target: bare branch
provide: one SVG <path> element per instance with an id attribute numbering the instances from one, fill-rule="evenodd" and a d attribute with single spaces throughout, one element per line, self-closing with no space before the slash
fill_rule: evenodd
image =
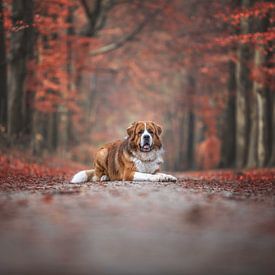
<path id="1" fill-rule="evenodd" d="M 89 23 L 85 26 L 85 28 L 79 33 L 82 35 L 91 37 L 92 36 L 93 36 L 104 27 L 106 22 L 108 13 L 115 7 L 119 5 L 126 4 L 140 4 L 139 0 L 108 0 L 110 1 L 94 0 L 93 2 L 93 6 L 92 8 L 89 4 L 89 0 L 79 0 L 80 4 L 81 4 Z"/>
<path id="2" fill-rule="evenodd" d="M 91 13 L 88 6 L 87 2 L 84 0 L 80 0 L 81 3 L 85 12 L 86 15 L 89 19 L 91 17 Z"/>
<path id="3" fill-rule="evenodd" d="M 116 41 L 101 47 L 90 52 L 89 56 L 94 56 L 104 54 L 108 52 L 112 51 L 121 47 L 127 42 L 132 40 L 137 34 L 141 32 L 148 22 L 155 18 L 156 16 L 156 15 L 160 13 L 162 9 L 167 3 L 168 2 L 167 0 L 162 8 L 158 9 L 152 13 L 148 14 L 144 20 L 134 29 L 131 33 L 127 34 L 120 38 Z"/>
<path id="4" fill-rule="evenodd" d="M 134 31 L 129 34 L 122 37 L 115 42 L 109 44 L 99 48 L 90 52 L 90 56 L 93 56 L 103 54 L 114 50 L 122 46 L 128 41 L 132 40 L 144 27 L 148 21 L 149 20 L 144 20 Z"/>
<path id="5" fill-rule="evenodd" d="M 86 0 L 80 0 L 80 2 L 82 5 L 89 23 L 86 29 L 83 34 L 86 36 L 93 36 L 95 33 L 97 29 L 97 24 L 102 21 L 101 18 L 104 11 L 103 7 L 102 6 L 102 2 L 101 0 L 97 0 L 95 1 L 93 9 L 90 9 L 90 8 Z"/>

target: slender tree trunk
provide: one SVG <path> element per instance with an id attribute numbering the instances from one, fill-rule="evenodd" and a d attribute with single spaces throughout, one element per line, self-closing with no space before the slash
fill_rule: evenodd
<path id="1" fill-rule="evenodd" d="M 248 150 L 250 126 L 249 113 L 249 92 L 251 88 L 249 61 L 251 57 L 251 51 L 249 45 L 240 45 L 237 53 L 238 57 L 238 60 L 236 68 L 236 132 L 236 166 L 240 168 L 245 166 L 247 162 Z M 250 20 L 246 18 L 241 20 L 241 33 L 246 34 L 250 32 L 251 27 Z M 251 5 L 251 0 L 242 0 L 242 7 L 246 8 Z"/>
<path id="2" fill-rule="evenodd" d="M 275 79 L 271 77 L 270 79 L 270 83 L 271 83 L 270 87 L 274 87 L 270 89 L 270 108 L 271 112 L 270 117 L 270 139 L 269 137 L 270 143 L 270 148 L 271 146 L 270 152 L 270 156 L 269 163 L 268 161 L 269 166 L 274 166 L 275 168 L 275 93 L 274 89 L 275 85 Z M 273 56 L 272 52 L 270 52 L 268 56 L 268 60 L 271 60 Z M 274 63 L 270 62 L 270 64 L 268 61 L 268 67 L 270 68 L 274 67 Z M 270 50 L 272 47 L 272 43 L 274 43 L 275 42 L 270 42 L 269 46 Z"/>
<path id="3" fill-rule="evenodd" d="M 187 125 L 188 129 L 187 133 L 186 154 L 186 159 L 185 164 L 186 162 L 186 167 L 184 167 L 188 170 L 194 168 L 194 132 L 195 116 L 192 110 L 189 110 L 187 116 Z"/>
<path id="4" fill-rule="evenodd" d="M 257 152 L 258 134 L 259 130 L 258 119 L 259 119 L 258 114 L 259 114 L 258 109 L 259 108 L 257 100 L 257 94 L 254 87 L 253 88 L 249 99 L 249 103 L 251 107 L 250 110 L 250 127 L 249 140 L 248 151 L 247 162 L 246 166 L 250 168 L 255 167 L 257 167 Z"/>
<path id="5" fill-rule="evenodd" d="M 67 43 L 67 53 L 68 51 L 67 64 L 68 84 L 68 93 L 70 93 L 75 89 L 74 76 L 73 55 L 73 50 L 72 39 L 75 32 L 73 24 L 74 22 L 74 16 L 73 12 L 74 12 L 72 7 L 70 7 L 68 13 L 68 20 L 69 26 L 67 32 L 68 36 Z M 73 132 L 72 113 L 69 109 L 68 112 L 68 120 L 67 129 L 68 141 L 68 145 L 72 144 L 74 139 Z"/>
<path id="6" fill-rule="evenodd" d="M 178 130 L 179 138 L 179 143 L 178 156 L 176 160 L 175 167 L 176 170 L 180 171 L 184 170 L 185 154 L 185 148 L 186 143 L 185 134 L 186 127 L 185 126 L 185 115 L 183 114 L 182 113 L 180 117 L 179 128 L 179 132 Z"/>
<path id="7" fill-rule="evenodd" d="M 273 90 L 273 93 L 271 95 L 271 108 L 272 112 L 271 117 L 272 118 L 271 121 L 272 125 L 271 123 L 271 154 L 269 162 L 269 166 L 275 166 L 275 93 Z M 273 84 L 274 86 L 274 83 Z"/>
<path id="8" fill-rule="evenodd" d="M 180 147 L 181 147 L 178 159 L 179 162 L 180 160 L 180 164 L 177 163 L 177 165 L 179 165 L 180 170 L 185 170 L 189 169 L 190 165 L 190 160 L 189 160 L 187 155 L 188 149 L 188 144 L 191 144 L 192 146 L 192 142 L 190 139 L 190 135 L 192 136 L 191 132 L 190 134 L 190 130 L 192 131 L 192 125 L 190 129 L 190 110 L 188 108 L 183 115 L 181 125 L 182 128 L 180 134 Z M 191 150 L 192 152 L 192 147 Z"/>
<path id="9" fill-rule="evenodd" d="M 186 105 L 186 110 L 182 117 L 182 133 L 179 134 L 183 136 L 180 138 L 181 142 L 181 163 L 182 161 L 180 168 L 183 170 L 189 170 L 195 168 L 194 150 L 195 152 L 195 123 L 194 104 L 195 88 L 196 90 L 195 83 L 196 83 L 193 75 L 195 75 L 195 70 L 190 70 L 185 76 L 185 85 L 184 83 L 186 94 L 183 95 L 185 100 L 184 101 Z"/>
<path id="10" fill-rule="evenodd" d="M 74 33 L 74 30 L 72 25 L 73 23 L 73 10 L 69 8 L 68 18 L 69 28 L 68 26 L 67 33 L 67 90 L 68 94 L 64 96 L 64 100 L 65 104 L 59 107 L 58 111 L 59 115 L 59 132 L 58 130 L 59 136 L 58 140 L 59 144 L 59 153 L 63 156 L 65 155 L 68 149 L 69 144 L 72 138 L 71 133 L 72 135 L 72 132 L 70 128 L 72 125 L 71 121 L 70 121 L 72 117 L 69 110 L 67 105 L 66 104 L 67 97 L 74 87 L 73 86 L 73 73 L 72 52 L 72 48 L 71 35 L 75 34 Z"/>
<path id="11" fill-rule="evenodd" d="M 194 152 L 194 162 L 193 167 L 195 170 L 199 170 L 203 168 L 205 168 L 201 165 L 201 161 L 200 156 L 198 153 L 201 145 L 206 136 L 206 127 L 205 127 L 204 123 L 205 123 L 201 117 L 195 115 L 194 128 L 194 146 L 193 144 Z M 203 124 L 204 126 L 202 126 Z"/>
<path id="12" fill-rule="evenodd" d="M 33 154 L 39 156 L 41 156 L 43 152 L 44 146 L 44 144 L 47 144 L 47 140 L 44 140 L 49 137 L 48 136 L 48 134 L 46 138 L 43 133 L 43 128 L 47 128 L 48 131 L 47 125 L 44 125 L 44 121 L 43 118 L 46 114 L 42 113 L 34 107 L 33 107 L 31 119 L 32 119 L 31 124 L 32 125 L 31 132 L 31 149 Z M 37 35 L 36 38 L 36 42 L 38 42 L 36 45 L 36 60 L 35 62 L 39 65 L 40 61 L 42 48 L 45 47 L 45 43 L 46 39 L 44 40 L 45 36 L 44 38 L 42 35 Z M 35 93 L 34 92 L 32 101 L 34 106 L 37 100 L 37 94 Z"/>
<path id="13" fill-rule="evenodd" d="M 197 142 L 197 134 L 195 126 L 195 117 L 192 109 L 188 108 L 185 113 L 180 116 L 179 121 L 179 129 L 177 133 L 179 138 L 178 137 L 178 141 L 174 141 L 175 144 L 178 144 L 177 157 L 176 155 L 174 169 L 181 171 L 191 169 L 195 167 L 194 150 L 195 146 Z"/>
<path id="14" fill-rule="evenodd" d="M 66 154 L 68 147 L 68 123 L 69 125 L 68 118 L 68 112 L 67 108 L 63 105 L 60 105 L 58 108 L 58 117 L 57 121 L 58 129 L 58 147 L 57 147 L 59 155 L 63 158 Z"/>
<path id="15" fill-rule="evenodd" d="M 228 99 L 224 119 L 226 123 L 223 123 L 222 128 L 222 138 L 221 161 L 221 167 L 230 167 L 234 166 L 235 162 L 236 134 L 236 103 L 235 99 L 236 93 L 236 80 L 235 75 L 236 67 L 234 62 L 230 61 L 228 65 L 229 74 L 228 85 Z"/>
<path id="16" fill-rule="evenodd" d="M 170 148 L 172 149 L 171 143 L 174 142 L 174 134 L 172 126 L 173 122 L 173 118 L 174 114 L 170 111 L 168 111 L 165 115 L 165 117 L 166 121 L 169 126 L 165 131 L 164 133 L 163 140 L 165 144 L 165 147 L 167 151 L 169 150 L 170 152 Z M 169 170 L 174 170 L 176 165 L 176 161 L 172 154 L 168 154 L 170 155 L 166 155 L 166 156 L 164 164 L 164 169 Z"/>
<path id="17" fill-rule="evenodd" d="M 43 147 L 44 149 L 45 140 L 43 128 L 44 128 L 44 122 L 42 118 L 43 114 L 41 112 L 37 111 L 35 111 L 33 115 L 33 120 L 32 125 L 33 123 L 32 133 L 33 131 L 31 143 L 32 154 L 37 156 L 41 156 L 42 155 Z"/>
<path id="18" fill-rule="evenodd" d="M 96 73 L 92 75 L 91 83 L 91 87 L 90 92 L 87 96 L 88 100 L 86 104 L 85 103 L 86 110 L 87 116 L 86 114 L 87 119 L 86 123 L 90 126 L 88 127 L 87 128 L 86 135 L 89 140 L 89 136 L 93 135 L 93 132 L 96 124 L 97 114 L 99 108 L 100 100 L 101 93 L 99 92 L 98 85 L 98 77 L 100 77 Z"/>
<path id="19" fill-rule="evenodd" d="M 48 114 L 47 127 L 47 149 L 51 152 L 55 151 L 56 150 L 57 142 L 57 113 L 55 112 L 53 112 Z"/>
<path id="20" fill-rule="evenodd" d="M 222 120 L 221 131 L 221 156 L 220 167 L 225 168 L 230 167 L 234 167 L 236 164 L 236 63 L 232 61 L 229 61 L 228 64 L 227 99 L 227 103 L 224 115 L 224 119 Z M 239 9 L 241 0 L 237 0 L 235 1 L 230 1 L 230 5 L 232 9 Z M 232 35 L 236 35 L 237 33 L 235 28 L 233 28 L 229 31 Z M 223 1 L 223 5 L 228 5 L 228 1 L 227 0 Z"/>
<path id="21" fill-rule="evenodd" d="M 250 127 L 248 153 L 247 162 L 246 166 L 250 168 L 255 167 L 257 167 L 258 163 L 258 152 L 257 152 L 259 137 L 259 107 L 257 95 L 257 90 L 256 86 L 257 84 L 254 80 L 252 89 L 249 98 L 248 97 L 250 108 Z"/>
<path id="22" fill-rule="evenodd" d="M 253 92 L 255 93 L 257 100 L 257 105 L 258 117 L 257 121 L 258 135 L 256 147 L 257 149 L 257 164 L 261 167 L 266 166 L 270 157 L 271 145 L 272 118 L 272 107 L 270 93 L 269 89 L 266 85 L 266 77 L 262 71 L 258 73 L 262 75 L 261 82 L 255 80 L 253 84 Z M 254 65 L 256 69 L 260 69 L 267 64 L 268 55 L 266 54 L 267 48 L 261 44 L 257 44 L 255 49 L 254 60 Z M 267 16 L 264 18 L 258 19 L 257 26 L 257 32 L 263 32 L 267 31 L 269 22 L 269 17 Z"/>
<path id="23" fill-rule="evenodd" d="M 2 131 L 6 131 L 7 125 L 7 102 L 8 104 L 7 97 L 7 65 L 6 67 L 7 62 L 6 57 L 5 36 L 4 22 L 3 7 L 3 2 L 4 1 L 0 0 L 0 124 L 3 128 L 0 129 L 0 134 Z"/>
<path id="24" fill-rule="evenodd" d="M 27 62 L 31 61 L 37 64 L 38 57 L 37 56 L 37 32 L 34 26 L 33 27 L 34 11 L 34 2 L 30 1 L 28 8 L 29 17 L 28 21 L 30 22 L 30 26 L 27 30 L 28 44 L 26 45 L 27 49 Z M 24 123 L 24 133 L 30 137 L 31 137 L 32 129 L 32 118 L 34 110 L 35 87 L 30 87 L 31 90 L 29 90 L 25 89 L 24 94 L 24 103 L 23 107 Z M 27 73 L 28 73 L 28 78 L 25 80 L 35 82 L 34 80 L 36 79 L 36 74 L 35 69 L 29 69 Z"/>
<path id="25" fill-rule="evenodd" d="M 15 31 L 11 34 L 11 56 L 9 72 L 9 80 L 8 117 L 8 133 L 10 138 L 18 137 L 22 132 L 24 128 L 24 123 L 25 121 L 24 116 L 26 112 L 25 106 L 25 87 L 24 87 L 27 70 L 26 66 L 27 58 L 28 57 L 30 48 L 29 43 L 32 43 L 32 39 L 30 37 L 30 27 Z M 13 0 L 12 7 L 12 22 L 15 29 L 18 27 L 18 22 L 23 21 L 25 24 L 32 25 L 33 15 L 32 11 L 33 9 L 33 4 L 32 0 Z"/>
<path id="26" fill-rule="evenodd" d="M 257 91 L 258 113 L 258 130 L 257 151 L 257 155 L 258 165 L 259 167 L 263 167 L 267 165 L 268 157 L 269 159 L 270 150 L 269 135 L 269 131 L 271 131 L 271 128 L 269 128 L 269 117 L 271 112 L 269 112 L 269 93 L 268 89 L 260 87 L 257 84 L 255 88 Z"/>

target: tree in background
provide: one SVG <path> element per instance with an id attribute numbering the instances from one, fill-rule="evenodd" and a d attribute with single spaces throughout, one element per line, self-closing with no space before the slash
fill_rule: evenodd
<path id="1" fill-rule="evenodd" d="M 0 123 L 1 127 L 0 132 L 4 132 L 6 130 L 7 126 L 7 72 L 6 51 L 5 38 L 4 23 L 3 2 L 2 0 L 0 2 Z"/>
<path id="2" fill-rule="evenodd" d="M 29 110 L 28 105 L 28 97 L 25 88 L 25 81 L 27 73 L 27 61 L 32 57 L 33 39 L 33 28 L 31 27 L 33 23 L 33 2 L 28 0 L 14 0 L 12 3 L 12 30 L 10 40 L 10 52 L 8 88 L 8 133 L 10 140 L 17 137 L 24 132 L 24 128 L 28 122 L 26 120 L 27 114 Z"/>
<path id="3" fill-rule="evenodd" d="M 231 47 L 237 44 L 237 53 L 235 61 L 236 67 L 232 70 L 232 74 L 235 69 L 236 91 L 236 165 L 239 167 L 246 167 L 265 166 L 271 162 L 272 157 L 271 150 L 273 141 L 272 130 L 274 127 L 274 119 L 272 119 L 272 95 L 274 92 L 274 86 L 271 81 L 272 77 L 272 73 L 270 69 L 272 65 L 271 57 L 273 50 L 274 31 L 271 22 L 273 21 L 272 16 L 274 9 L 274 4 L 269 1 L 242 1 L 240 6 L 235 8 L 230 14 L 226 16 L 227 22 L 236 29 L 236 35 L 232 35 L 225 39 L 225 44 Z M 234 86 L 232 77 L 231 86 Z"/>

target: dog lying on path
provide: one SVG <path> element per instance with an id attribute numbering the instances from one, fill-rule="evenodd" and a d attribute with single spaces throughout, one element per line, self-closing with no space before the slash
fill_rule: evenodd
<path id="1" fill-rule="evenodd" d="M 119 140 L 115 142 L 105 145 L 99 149 L 95 156 L 94 165 L 94 169 L 81 171 L 74 175 L 70 183 L 81 183 L 89 181 L 105 181 L 109 180 L 114 181 L 166 181 L 176 181 L 177 179 L 173 176 L 161 173 L 160 172 L 160 166 L 163 162 L 163 158 L 162 156 L 164 152 L 160 138 L 162 132 L 162 128 L 154 122 L 148 121 L 139 121 L 131 124 L 127 129 L 127 137 L 123 140 Z"/>

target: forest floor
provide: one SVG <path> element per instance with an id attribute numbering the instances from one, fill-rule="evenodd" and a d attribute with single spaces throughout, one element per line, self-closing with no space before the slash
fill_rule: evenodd
<path id="1" fill-rule="evenodd" d="M 223 274 L 275 274 L 274 252 L 275 248 L 275 169 L 246 170 L 242 171 L 221 171 L 178 173 L 177 183 L 119 182 L 86 183 L 81 185 L 69 184 L 70 176 L 82 167 L 49 159 L 47 163 L 31 163 L 19 160 L 17 156 L 0 156 L 0 274 Z"/>

